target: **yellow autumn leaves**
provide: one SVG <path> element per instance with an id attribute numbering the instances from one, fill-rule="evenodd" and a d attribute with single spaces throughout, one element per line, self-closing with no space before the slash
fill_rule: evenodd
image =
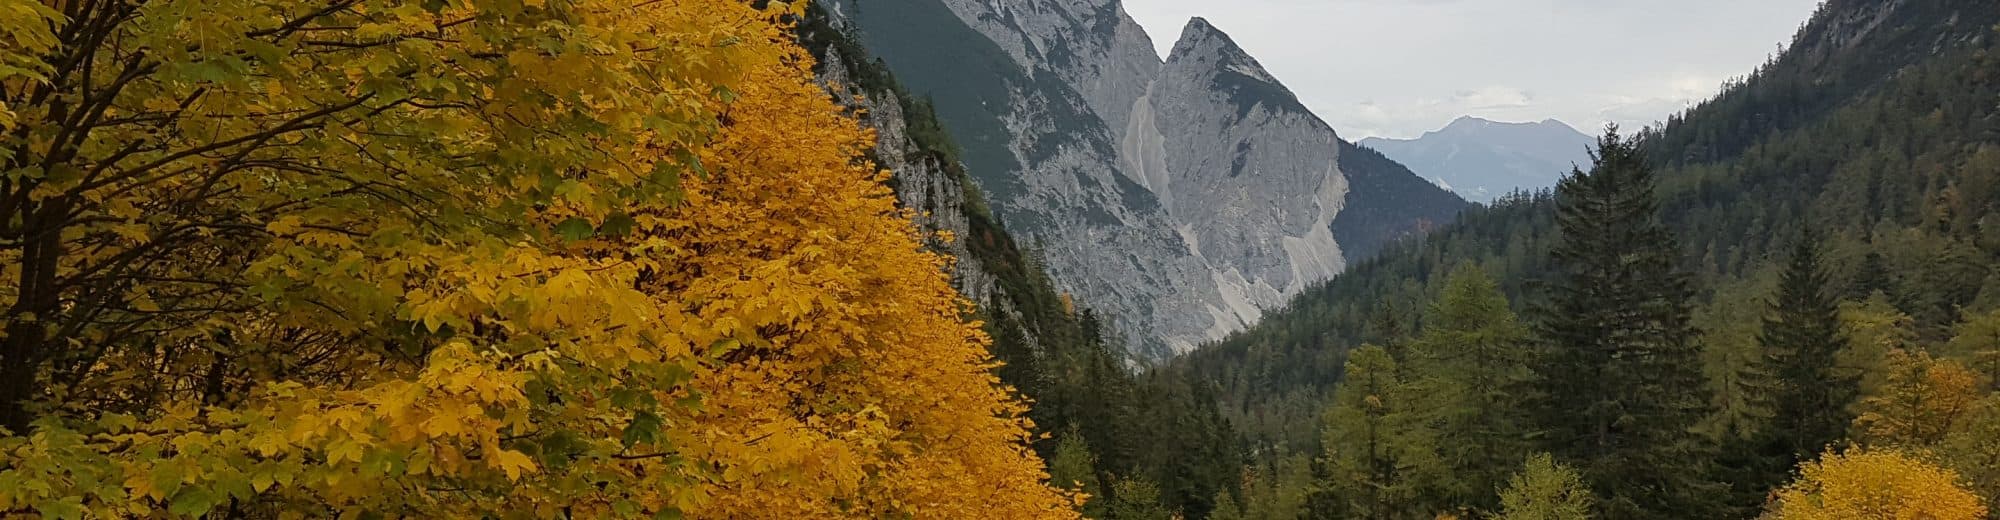
<path id="1" fill-rule="evenodd" d="M 1978 520 L 1986 517 L 1986 509 L 1980 497 L 1960 488 L 1958 475 L 1953 471 L 1936 467 L 1891 450 L 1856 449 L 1846 453 L 1828 453 L 1820 461 L 1804 464 L 1799 481 L 1779 491 L 1772 516 L 1777 520 Z"/>
<path id="2" fill-rule="evenodd" d="M 1073 497 L 1046 487 L 1020 412 L 991 374 L 983 336 L 961 318 L 964 306 L 863 154 L 870 138 L 811 82 L 810 63 L 781 22 L 803 6 L 714 0 L 329 0 L 158 0 L 141 4 L 0 0 L 0 160 L 6 161 L 0 255 L 10 309 L 0 364 L 12 368 L 0 420 L 16 434 L 0 438 L 0 512 L 49 518 L 198 516 L 216 512 L 263 517 L 338 517 L 1075 518 Z"/>

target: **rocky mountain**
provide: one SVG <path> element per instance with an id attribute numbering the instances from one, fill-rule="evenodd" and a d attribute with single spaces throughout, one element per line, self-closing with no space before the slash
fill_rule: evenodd
<path id="1" fill-rule="evenodd" d="M 1344 141 L 1223 32 L 1200 18 L 1189 22 L 1166 58 L 1157 56 L 1149 36 L 1112 0 L 835 0 L 826 5 L 859 30 L 861 42 L 916 95 L 928 101 L 956 142 L 974 181 L 990 196 L 997 217 L 1030 242 L 1060 287 L 1107 314 L 1136 350 L 1150 357 L 1179 352 L 1240 330 L 1306 287 L 1340 272 L 1351 260 L 1369 256 L 1382 245 L 1452 217 L 1465 203 L 1382 156 Z"/>
<path id="2" fill-rule="evenodd" d="M 799 40 L 815 59 L 815 72 L 822 86 L 877 137 L 869 159 L 892 174 L 889 182 L 899 206 L 913 213 L 916 228 L 930 237 L 925 246 L 952 259 L 948 266 L 953 286 L 977 306 L 970 310 L 991 339 L 990 352 L 1001 365 L 993 372 L 1022 398 L 1037 405 L 1028 411 L 1038 434 L 1054 434 L 1079 424 L 1100 424 L 1108 421 L 1092 413 L 1103 400 L 1117 398 L 1104 388 L 1131 384 L 1132 373 L 1120 369 L 1130 362 L 1126 347 L 1105 342 L 1101 322 L 1089 308 L 1065 297 L 1038 262 L 1033 259 L 995 217 L 985 197 L 967 173 L 951 135 L 941 126 L 929 103 L 911 97 L 890 72 L 867 54 L 847 27 L 821 9 L 810 9 L 795 28 Z M 1044 457 L 1052 456 L 1057 442 L 1051 436 L 1033 444 Z M 1119 462 L 1113 454 L 1098 457 L 1100 461 Z"/>
<path id="3" fill-rule="evenodd" d="M 2000 309 L 2000 203 L 2000 103 L 2000 10 L 1953 0 L 1829 0 L 1779 57 L 1658 128 L 1637 134 L 1659 178 L 1660 217 L 1683 245 L 1682 265 L 1716 287 L 1710 294 L 1766 295 L 1759 280 L 1781 268 L 1796 235 L 1808 225 L 1826 238 L 1835 286 L 1857 299 L 1879 290 L 1928 337 L 1944 339 L 1967 309 Z M 1165 370 L 1216 383 L 1235 423 L 1265 441 L 1307 445 L 1318 437 L 1322 399 L 1338 378 L 1349 350 L 1365 343 L 1387 344 L 1400 332 L 1382 325 L 1419 323 L 1447 273 L 1462 265 L 1482 266 L 1520 308 L 1533 308 L 1550 273 L 1547 253 L 1558 240 L 1552 195 L 1511 200 L 1466 211 L 1419 243 L 1399 244 L 1266 315 L 1256 327 L 1177 360 Z M 1754 331 L 1762 312 L 1727 314 L 1711 310 L 1713 320 L 1742 320 Z M 1892 275 L 1869 281 L 1869 256 Z"/>
<path id="4" fill-rule="evenodd" d="M 1366 138 L 1358 142 L 1361 146 L 1374 149 L 1471 201 L 1487 203 L 1517 190 L 1530 191 L 1551 187 L 1575 165 L 1589 165 L 1588 149 L 1593 138 L 1560 121 L 1552 119 L 1529 123 L 1507 123 L 1466 116 L 1455 120 L 1442 129 L 1426 133 L 1415 139 Z"/>
<path id="5" fill-rule="evenodd" d="M 1049 344 L 1075 338 L 1056 338 L 1058 329 L 1074 328 L 1073 318 L 1045 273 L 1027 260 L 1013 236 L 995 219 L 984 196 L 969 178 L 951 138 L 942 128 L 928 104 L 910 97 L 892 74 L 867 55 L 840 20 L 814 8 L 797 28 L 800 41 L 815 57 L 817 78 L 839 105 L 851 110 L 857 121 L 876 132 L 876 143 L 870 154 L 877 166 L 889 171 L 899 206 L 914 212 L 914 224 L 933 237 L 926 246 L 955 260 L 950 265 L 952 285 L 987 316 L 1005 315 L 1007 319 L 989 321 L 989 333 L 996 337 L 995 353 L 1007 359 L 1010 350 L 1022 352 L 1040 351 Z M 1001 322 L 1027 325 L 1027 330 L 990 330 Z"/>

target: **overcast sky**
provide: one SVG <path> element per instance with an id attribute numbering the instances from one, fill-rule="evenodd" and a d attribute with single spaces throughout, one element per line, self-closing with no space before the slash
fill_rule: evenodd
<path id="1" fill-rule="evenodd" d="M 1785 44 L 1816 7 L 1818 0 L 1124 0 L 1126 9 L 1148 32 L 1164 57 L 1190 16 L 1204 16 L 1234 39 L 1296 93 L 1302 101 L 1351 141 L 1370 136 L 1413 137 L 1466 114 L 1504 121 L 1538 121 L 1552 116 L 1591 134 L 1608 121 L 1631 127 L 1661 120 L 1691 102 L 1711 96 L 1725 79 L 1746 74 Z"/>

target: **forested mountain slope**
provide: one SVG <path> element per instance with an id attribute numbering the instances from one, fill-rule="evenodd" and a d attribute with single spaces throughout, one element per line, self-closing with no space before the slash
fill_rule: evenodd
<path id="1" fill-rule="evenodd" d="M 1700 457 L 1715 481 L 1747 482 L 1784 473 L 1755 467 L 1815 450 L 1798 440 L 1789 451 L 1757 437 L 1788 428 L 1769 422 L 1787 416 L 1770 378 L 1787 351 L 1772 325 L 1783 273 L 1803 255 L 1797 245 L 1809 224 L 1823 282 L 1807 284 L 1840 300 L 1840 332 L 1851 344 L 1840 349 L 1837 372 L 1862 379 L 1860 394 L 1831 407 L 1866 417 L 1867 394 L 1899 366 L 1886 353 L 1902 352 L 1964 367 L 1986 382 L 2000 375 L 1996 349 L 1975 338 L 2000 301 L 2000 103 L 2000 57 L 1995 54 L 2000 11 L 1982 3 L 1933 0 L 1835 1 L 1824 4 L 1788 49 L 1754 73 L 1659 128 L 1639 132 L 1634 141 L 1655 183 L 1659 220 L 1677 240 L 1676 266 L 1692 274 L 1692 312 L 1708 410 L 1698 429 L 1710 438 L 1709 455 Z M 1255 327 L 1177 359 L 1159 372 L 1217 385 L 1227 414 L 1272 474 L 1283 474 L 1284 453 L 1318 453 L 1332 437 L 1322 437 L 1322 411 L 1339 408 L 1335 385 L 1357 368 L 1350 353 L 1366 342 L 1386 347 L 1390 360 L 1403 361 L 1438 330 L 1446 275 L 1467 265 L 1485 273 L 1524 323 L 1543 324 L 1555 319 L 1550 284 L 1568 277 L 1552 263 L 1552 250 L 1564 241 L 1556 218 L 1560 197 L 1545 193 L 1503 198 L 1489 208 L 1473 210 L 1423 240 L 1405 242 L 1298 297 Z M 1991 498 L 1996 489 L 1983 466 L 1957 466 Z M 1840 425 L 1849 439 L 1890 443 L 1859 422 Z M 1738 489 L 1728 507 L 1753 508 L 1768 489 Z M 1530 350 L 1554 348 L 1539 328 L 1519 348 Z M 1760 476 L 1715 476 L 1729 471 L 1766 472 Z"/>

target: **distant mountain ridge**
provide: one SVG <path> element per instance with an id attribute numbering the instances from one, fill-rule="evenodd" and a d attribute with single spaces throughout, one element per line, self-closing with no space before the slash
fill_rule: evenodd
<path id="1" fill-rule="evenodd" d="M 1343 140 L 1227 35 L 1203 19 L 1190 20 L 1165 59 L 1117 0 L 829 0 L 830 9 L 859 28 L 860 40 L 919 97 L 928 98 L 959 146 L 972 178 L 989 195 L 996 215 L 1033 247 L 1059 285 L 1093 308 L 1103 309 L 1137 351 L 1152 357 L 1188 350 L 1254 323 L 1263 313 L 1397 238 L 1414 235 L 1454 216 L 1466 203 L 1389 160 Z"/>
<path id="2" fill-rule="evenodd" d="M 1365 138 L 1358 143 L 1362 146 L 1372 148 L 1405 165 L 1418 174 L 1439 183 L 1470 201 L 1487 203 L 1516 190 L 1532 191 L 1553 186 L 1574 165 L 1589 164 L 1588 149 L 1592 142 L 1591 137 L 1560 121 L 1552 119 L 1528 123 L 1498 122 L 1464 115 L 1440 130 L 1428 132 L 1415 139 Z"/>
<path id="3" fill-rule="evenodd" d="M 1685 265 L 1724 290 L 1742 290 L 1784 257 L 1798 231 L 1808 224 L 1827 237 L 1828 251 L 1839 251 L 1828 270 L 1841 290 L 1879 291 L 1923 333 L 1945 339 L 1964 309 L 2000 309 L 2000 220 L 2000 106 L 1990 102 L 2000 95 L 2000 10 L 1949 0 L 1829 0 L 1776 59 L 1659 127 L 1638 132 L 1640 145 L 1659 169 L 1660 219 L 1680 236 Z M 1319 407 L 1339 377 L 1347 352 L 1365 343 L 1386 344 L 1420 321 L 1445 275 L 1458 265 L 1487 269 L 1519 310 L 1538 305 L 1540 280 L 1548 278 L 1547 252 L 1557 241 L 1554 196 L 1537 196 L 1472 209 L 1419 242 L 1401 243 L 1266 315 L 1260 325 L 1171 362 L 1162 372 L 1195 381 L 1216 381 L 1235 421 L 1261 442 L 1307 445 L 1316 437 Z M 1869 255 L 1896 275 L 1867 280 Z"/>

